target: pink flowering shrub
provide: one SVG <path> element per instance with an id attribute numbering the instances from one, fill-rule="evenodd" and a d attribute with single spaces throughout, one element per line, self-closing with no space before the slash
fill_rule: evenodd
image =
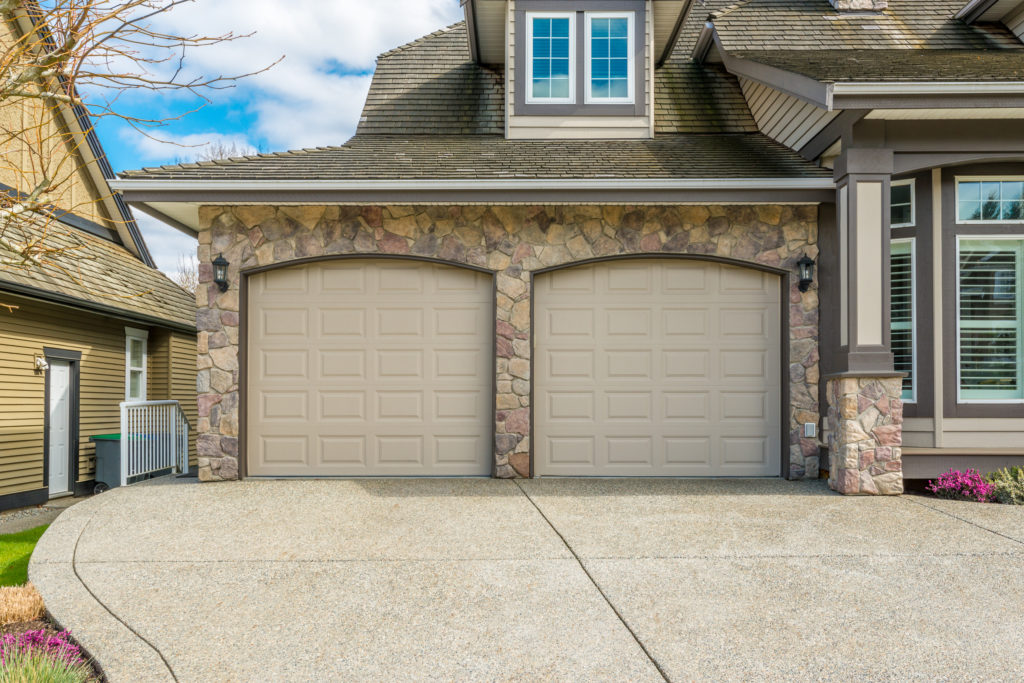
<path id="1" fill-rule="evenodd" d="M 970 468 L 965 472 L 951 470 L 940 475 L 936 481 L 930 481 L 926 488 L 937 496 L 941 498 L 982 502 L 991 502 L 995 489 L 994 485 L 986 481 L 979 471 Z"/>
<path id="2" fill-rule="evenodd" d="M 83 657 L 80 648 L 69 641 L 69 633 L 65 631 L 52 635 L 42 630 L 12 634 L 4 634 L 0 640 L 0 681 L 46 681 L 52 683 L 84 683 L 95 679 L 91 666 Z"/>

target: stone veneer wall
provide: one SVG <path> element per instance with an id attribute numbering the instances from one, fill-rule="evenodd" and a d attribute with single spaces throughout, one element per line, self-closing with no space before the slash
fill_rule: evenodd
<path id="1" fill-rule="evenodd" d="M 817 257 L 817 206 L 625 206 L 621 205 L 485 206 L 333 206 L 203 206 L 200 211 L 198 316 L 199 470 L 201 480 L 237 479 L 239 450 L 239 271 L 316 256 L 365 253 L 421 256 L 486 268 L 497 273 L 497 352 L 496 471 L 500 477 L 529 476 L 531 271 L 598 257 L 635 254 L 677 254 L 714 255 L 793 271 L 802 253 Z M 818 446 L 816 440 L 800 438 L 802 422 L 818 423 L 819 319 L 817 290 L 800 293 L 793 277 L 789 294 L 791 407 L 789 477 L 818 477 Z M 221 252 L 230 263 L 228 292 L 221 293 L 213 283 L 211 260 Z"/>
<path id="2" fill-rule="evenodd" d="M 847 494 L 895 495 L 903 493 L 903 480 L 901 455 L 903 412 L 901 377 L 862 378 L 856 377 L 836 377 L 827 379 L 828 416 L 826 429 L 829 452 L 829 485 L 836 491 Z"/>

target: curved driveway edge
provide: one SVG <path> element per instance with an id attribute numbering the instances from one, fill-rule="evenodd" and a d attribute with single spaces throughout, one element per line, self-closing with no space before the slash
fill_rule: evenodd
<path id="1" fill-rule="evenodd" d="M 43 597 L 50 616 L 61 627 L 70 631 L 111 681 L 127 680 L 143 682 L 176 680 L 157 651 L 113 616 L 104 605 L 97 600 L 77 575 L 74 562 L 79 538 L 99 511 L 121 494 L 122 490 L 114 490 L 78 504 L 67 510 L 54 521 L 38 542 L 30 560 L 29 578 Z"/>

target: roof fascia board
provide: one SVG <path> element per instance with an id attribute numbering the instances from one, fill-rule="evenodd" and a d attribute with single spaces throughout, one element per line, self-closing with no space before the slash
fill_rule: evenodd
<path id="1" fill-rule="evenodd" d="M 1020 93 L 977 93 L 972 95 L 958 94 L 916 94 L 912 93 L 879 95 L 834 95 L 833 104 L 836 109 L 900 109 L 904 110 L 925 109 L 1005 108 L 1024 108 L 1024 92 Z"/>
<path id="2" fill-rule="evenodd" d="M 49 291 L 26 285 L 0 280 L 0 291 L 5 291 L 30 298 L 68 307 L 77 310 L 84 310 L 142 325 L 159 327 L 196 334 L 196 327 L 165 319 L 135 313 L 114 307 Z"/>
<path id="3" fill-rule="evenodd" d="M 692 9 L 693 0 L 685 0 L 684 6 L 681 10 L 669 39 L 664 47 L 660 56 L 656 63 L 656 67 L 661 67 L 671 56 L 673 52 L 679 36 Z"/>
<path id="4" fill-rule="evenodd" d="M 697 63 L 703 63 L 707 57 L 712 45 L 716 44 L 717 40 L 713 23 L 709 21 L 706 21 L 698 37 L 690 57 Z"/>
<path id="5" fill-rule="evenodd" d="M 731 55 L 724 47 L 716 33 L 713 39 L 727 70 L 735 75 L 759 82 L 767 86 L 785 93 L 830 112 L 834 109 L 832 99 L 832 84 L 820 82 L 806 76 Z"/>
<path id="6" fill-rule="evenodd" d="M 480 64 L 479 39 L 476 27 L 476 21 L 475 0 L 459 0 L 463 6 L 467 29 L 471 59 L 476 63 Z"/>
<path id="7" fill-rule="evenodd" d="M 965 6 L 954 15 L 954 18 L 962 20 L 967 24 L 971 24 L 978 20 L 982 15 L 998 2 L 998 0 L 970 0 Z"/>

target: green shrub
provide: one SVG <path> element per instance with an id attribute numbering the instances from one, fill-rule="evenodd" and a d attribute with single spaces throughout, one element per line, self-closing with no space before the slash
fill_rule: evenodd
<path id="1" fill-rule="evenodd" d="M 1012 467 L 998 470 L 987 475 L 987 480 L 994 485 L 993 500 L 998 503 L 1020 505 L 1024 505 L 1024 467 Z"/>

